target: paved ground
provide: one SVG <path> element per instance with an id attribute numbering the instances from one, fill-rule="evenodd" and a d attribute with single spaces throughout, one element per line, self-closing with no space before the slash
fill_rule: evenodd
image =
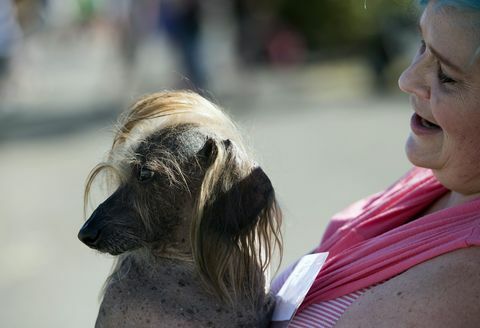
<path id="1" fill-rule="evenodd" d="M 38 45 L 34 44 L 23 60 L 29 63 L 17 77 L 16 88 L 4 102 L 0 125 L 0 316 L 1 327 L 92 327 L 98 307 L 98 294 L 112 263 L 111 257 L 96 254 L 85 247 L 75 238 L 82 221 L 82 196 L 84 180 L 91 167 L 102 158 L 110 142 L 109 126 L 122 106 L 121 87 L 114 63 L 110 63 L 105 50 L 86 51 L 78 45 L 48 51 L 44 41 Z M 398 95 L 380 98 L 368 95 L 368 74 L 357 62 L 340 62 L 332 64 L 278 71 L 261 70 L 233 75 L 221 75 L 222 67 L 212 66 L 215 77 L 212 87 L 218 99 L 240 123 L 255 149 L 260 162 L 271 177 L 285 213 L 285 263 L 290 262 L 316 245 L 330 216 L 352 201 L 387 186 L 409 167 L 403 153 L 403 143 L 408 132 L 409 108 L 407 99 Z M 135 90 L 147 90 L 167 86 L 168 78 L 155 80 L 154 76 L 168 71 L 169 55 L 158 43 L 145 48 L 142 55 L 151 59 L 149 53 L 157 51 L 157 65 L 140 64 Z M 90 56 L 88 65 L 81 59 L 84 54 Z M 99 69 L 111 75 L 99 77 Z M 66 53 L 78 55 L 64 57 Z M 144 66 L 154 66 L 151 71 Z"/>

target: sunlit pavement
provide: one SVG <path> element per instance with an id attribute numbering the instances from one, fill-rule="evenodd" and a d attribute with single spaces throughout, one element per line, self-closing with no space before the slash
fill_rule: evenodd
<path id="1" fill-rule="evenodd" d="M 121 109 L 141 92 L 168 87 L 172 79 L 171 58 L 160 42 L 144 48 L 141 55 L 150 58 L 152 51 L 158 55 L 158 65 L 142 62 L 138 67 L 134 84 L 122 85 L 119 64 L 105 59 L 107 50 L 100 47 L 92 52 L 89 65 L 62 62 L 66 53 L 75 52 L 78 60 L 82 57 L 81 49 L 61 48 L 52 66 L 41 65 L 51 53 L 41 48 L 32 51 L 24 61 L 32 64 L 22 68 L 17 77 L 17 88 L 5 99 L 0 124 L 0 200 L 0 322 L 2 327 L 92 327 L 97 313 L 99 291 L 110 269 L 112 258 L 91 251 L 77 240 L 76 234 L 83 221 L 82 207 L 83 185 L 89 170 L 102 159 L 110 143 L 112 122 Z M 402 151 L 411 113 L 407 99 L 401 96 L 376 97 L 369 94 L 367 72 L 357 62 L 340 62 L 335 64 L 312 65 L 299 69 L 268 70 L 260 69 L 248 73 L 231 69 L 222 74 L 222 68 L 211 65 L 212 96 L 232 114 L 255 150 L 259 161 L 272 180 L 285 213 L 285 264 L 313 248 L 318 241 L 329 217 L 352 201 L 385 187 L 399 177 L 409 166 Z M 56 122 L 54 127 L 46 124 L 52 120 Z M 130 90 L 127 95 L 118 90 Z"/>

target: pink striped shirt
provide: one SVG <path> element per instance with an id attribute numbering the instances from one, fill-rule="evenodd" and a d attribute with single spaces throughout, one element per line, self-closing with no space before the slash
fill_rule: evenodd
<path id="1" fill-rule="evenodd" d="M 366 288 L 358 290 L 346 295 L 341 296 L 335 299 L 312 304 L 303 311 L 295 315 L 288 327 L 291 328 L 329 328 L 334 327 L 337 322 L 350 305 L 366 291 L 382 283 L 380 282 Z M 284 270 L 272 283 L 271 290 L 275 295 L 284 283 L 295 267 L 298 261 L 297 261 Z"/>
<path id="2" fill-rule="evenodd" d="M 316 252 L 329 252 L 329 256 L 292 321 L 291 327 L 332 327 L 351 304 L 368 289 L 434 257 L 463 248 L 480 246 L 480 197 L 466 203 L 422 216 L 425 209 L 448 191 L 439 183 L 430 170 L 418 168 L 414 168 L 388 189 L 353 205 L 333 218 Z M 272 291 L 275 292 L 289 273 L 287 268 L 287 275 L 283 274 L 272 283 Z"/>
<path id="3" fill-rule="evenodd" d="M 369 288 L 365 288 L 337 298 L 333 300 L 325 301 L 320 303 L 312 304 L 303 311 L 294 317 L 289 326 L 289 328 L 329 328 L 334 327 L 337 322 L 350 305 Z"/>

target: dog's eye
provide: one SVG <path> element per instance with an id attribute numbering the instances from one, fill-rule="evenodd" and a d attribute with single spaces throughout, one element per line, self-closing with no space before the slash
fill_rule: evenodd
<path id="1" fill-rule="evenodd" d="M 154 176 L 154 171 L 148 169 L 144 167 L 141 167 L 138 174 L 138 180 L 141 182 L 146 181 L 150 179 Z"/>

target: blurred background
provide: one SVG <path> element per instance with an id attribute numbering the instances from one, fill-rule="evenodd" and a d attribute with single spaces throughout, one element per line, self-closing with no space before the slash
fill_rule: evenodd
<path id="1" fill-rule="evenodd" d="M 184 88 L 195 90 L 224 107 L 240 125 L 264 169 L 271 177 L 285 214 L 285 253 L 282 268 L 317 245 L 330 217 L 353 201 L 387 187 L 409 168 L 403 149 L 411 114 L 408 97 L 398 91 L 396 83 L 399 74 L 408 64 L 418 42 L 416 34 L 417 9 L 412 0 L 319 0 L 15 0 L 0 0 L 0 327 L 93 327 L 99 304 L 98 295 L 112 263 L 112 257 L 95 253 L 79 242 L 76 235 L 84 220 L 82 198 L 84 182 L 89 170 L 104 157 L 112 138 L 112 127 L 119 113 L 141 95 L 158 90 Z"/>

